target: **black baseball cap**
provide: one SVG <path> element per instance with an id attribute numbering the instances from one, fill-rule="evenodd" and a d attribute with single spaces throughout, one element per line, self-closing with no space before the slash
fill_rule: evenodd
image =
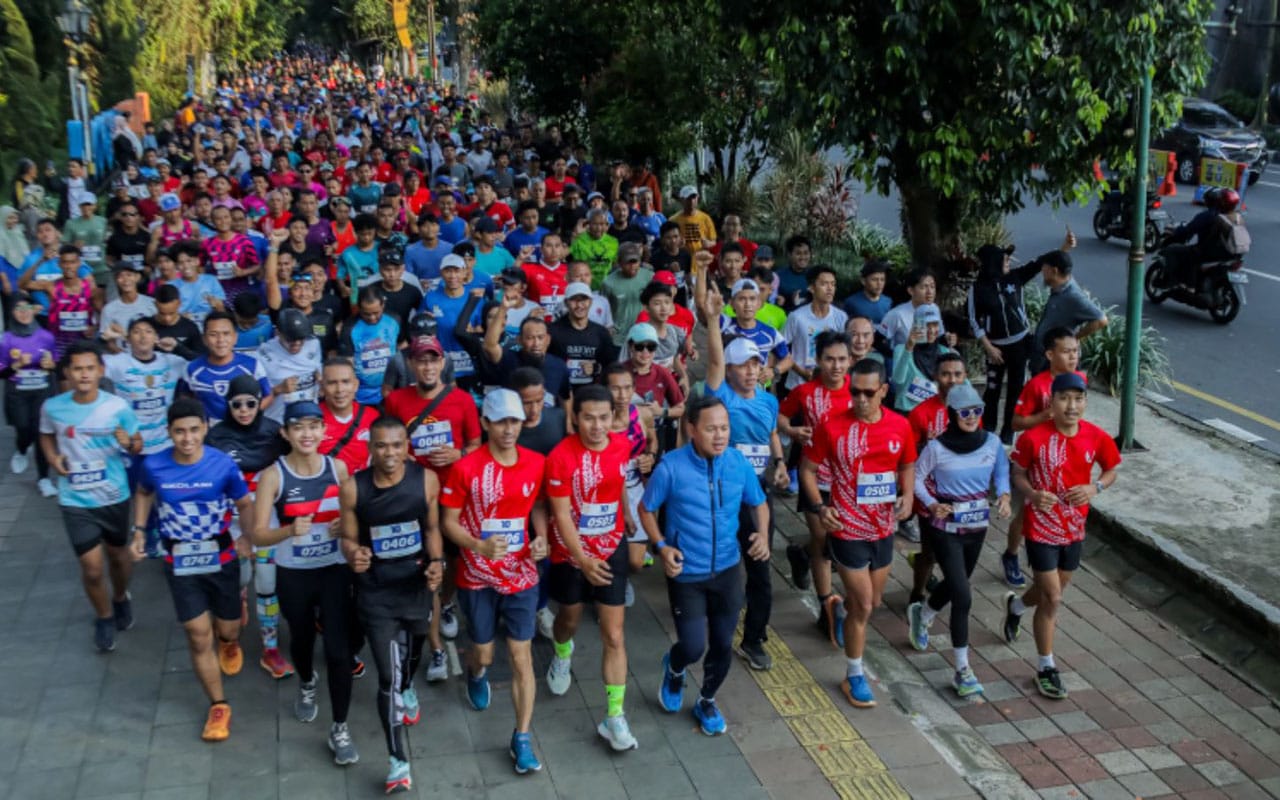
<path id="1" fill-rule="evenodd" d="M 313 335 L 312 325 L 301 310 L 293 308 L 287 308 L 280 313 L 277 323 L 277 330 L 284 339 L 291 342 L 304 341 Z"/>

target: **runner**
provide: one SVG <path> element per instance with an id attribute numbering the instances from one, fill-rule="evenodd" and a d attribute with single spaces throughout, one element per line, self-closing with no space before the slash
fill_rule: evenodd
<path id="1" fill-rule="evenodd" d="M 418 723 L 421 712 L 413 680 L 427 635 L 432 603 L 427 595 L 439 589 L 443 574 L 442 543 L 438 525 L 438 482 L 433 472 L 405 459 L 409 438 L 403 423 L 392 417 L 381 417 L 370 425 L 368 446 L 372 453 L 370 468 L 359 471 L 342 484 L 341 495 L 343 549 L 358 583 L 357 606 L 369 642 L 378 676 L 377 707 L 391 762 L 385 785 L 386 793 L 410 790 L 412 783 L 404 726 Z"/>
<path id="2" fill-rule="evenodd" d="M 248 375 L 258 380 L 264 397 L 263 408 L 269 406 L 272 400 L 272 390 L 260 361 L 248 354 L 235 352 L 236 328 L 234 317 L 224 312 L 214 312 L 205 319 L 203 340 L 208 352 L 188 363 L 184 374 L 177 386 L 177 394 L 194 396 L 205 408 L 207 420 L 222 420 L 227 412 L 226 394 L 232 379 L 239 375 Z"/>
<path id="3" fill-rule="evenodd" d="M 906 419 L 881 406 L 888 389 L 882 364 L 864 358 L 853 366 L 851 388 L 855 400 L 847 412 L 831 417 L 815 431 L 811 452 L 804 457 L 801 468 L 801 490 L 828 533 L 827 556 L 834 562 L 844 587 L 848 612 L 844 622 L 844 649 L 847 660 L 847 677 L 840 686 L 850 704 L 862 708 L 875 706 L 875 700 L 865 676 L 862 662 L 867 626 L 872 610 L 879 606 L 892 561 L 895 521 L 910 517 L 911 494 L 899 494 L 899 487 L 914 487 L 914 441 Z M 830 472 L 830 503 L 819 494 L 819 471 L 824 465 Z"/>
<path id="4" fill-rule="evenodd" d="M 447 475 L 441 497 L 443 533 L 462 551 L 457 579 L 459 602 L 463 605 L 473 646 L 468 650 L 466 671 L 468 700 L 478 712 L 489 707 L 491 692 L 487 669 L 493 660 L 499 617 L 505 630 L 513 674 L 511 691 L 517 723 L 510 742 L 510 753 L 519 774 L 542 770 L 534 751 L 530 732 L 536 688 L 530 645 L 536 628 L 537 578 L 536 562 L 547 554 L 546 515 L 540 504 L 545 459 L 537 453 L 518 447 L 516 443 L 525 416 L 519 396 L 509 389 L 493 389 L 485 398 L 482 413 L 488 444 L 456 462 Z M 531 536 L 526 529 L 536 505 Z"/>
<path id="5" fill-rule="evenodd" d="M 144 559 L 146 523 L 153 506 L 157 509 L 162 540 L 165 548 L 164 571 L 173 599 L 177 617 L 186 634 L 193 670 L 211 704 L 202 735 L 204 741 L 223 741 L 230 735 L 231 708 L 223 691 L 222 675 L 238 675 L 244 662 L 238 640 L 242 613 L 236 552 L 229 529 L 233 506 L 243 520 L 251 519 L 251 499 L 240 471 L 227 455 L 203 444 L 208 428 L 203 405 L 191 398 L 177 398 L 167 412 L 169 434 L 174 446 L 144 459 L 135 496 L 132 553 L 135 560 Z"/>
<path id="6" fill-rule="evenodd" d="M 377 405 L 382 399 L 381 390 L 383 375 L 397 347 L 400 326 L 396 320 L 384 313 L 384 295 L 379 287 L 371 285 L 358 290 L 358 316 L 344 322 L 339 353 L 353 359 L 359 381 L 357 400 L 364 405 Z"/>
<path id="7" fill-rule="evenodd" d="M 278 315 L 276 329 L 277 335 L 257 349 L 257 356 L 272 388 L 272 393 L 278 400 L 265 408 L 267 416 L 278 422 L 282 421 L 284 409 L 288 404 L 305 400 L 316 402 L 318 398 L 320 373 L 323 356 L 319 340 L 314 336 L 311 323 L 301 309 L 287 308 Z"/>
<path id="8" fill-rule="evenodd" d="M 131 599 L 128 590 L 132 566 L 128 550 L 128 513 L 130 496 L 125 455 L 135 455 L 143 450 L 137 417 L 124 399 L 98 389 L 105 370 L 102 357 L 93 342 L 83 341 L 69 345 L 64 373 L 70 389 L 45 401 L 40 411 L 40 444 L 46 461 L 58 475 L 58 501 L 67 534 L 79 562 L 82 585 L 95 613 L 94 642 L 101 653 L 115 650 L 115 632 L 129 630 L 134 622 Z"/>
<path id="9" fill-rule="evenodd" d="M 634 403 L 634 382 L 630 370 L 622 363 L 612 363 L 605 368 L 604 381 L 613 401 L 613 431 L 626 434 L 630 447 L 630 457 L 627 464 L 626 481 L 626 494 L 632 517 L 638 521 L 638 506 L 644 491 L 644 483 L 656 463 L 657 451 L 657 438 L 652 417 L 646 409 Z M 653 556 L 648 547 L 648 537 L 641 526 L 628 535 L 629 570 L 634 572 L 653 564 Z M 634 602 L 634 589 L 629 579 L 626 585 L 625 606 L 630 607 Z"/>
<path id="10" fill-rule="evenodd" d="M 707 325 L 707 357 L 706 392 L 724 402 L 730 417 L 730 444 L 745 456 L 765 492 L 770 524 L 764 534 L 771 553 L 774 527 L 772 499 L 767 490 L 771 483 L 774 488 L 785 489 L 789 483 L 781 441 L 777 433 L 778 400 L 760 385 L 765 355 L 751 338 L 737 336 L 725 347 L 719 327 L 724 300 L 714 289 L 707 293 L 700 293 L 702 321 Z M 743 559 L 746 572 L 746 611 L 743 623 L 743 635 L 737 651 L 754 670 L 769 670 L 773 659 L 764 649 L 772 606 L 771 566 L 768 560 Z M 739 512 L 738 535 L 740 549 L 751 549 L 746 535 L 751 531 L 753 509 L 744 503 Z"/>
<path id="11" fill-rule="evenodd" d="M 817 336 L 814 346 L 818 355 L 814 377 L 789 392 L 780 404 L 777 425 L 778 433 L 801 445 L 803 457 L 821 465 L 814 454 L 815 433 L 828 420 L 851 408 L 850 347 L 846 334 L 825 330 Z M 798 496 L 797 509 L 803 513 L 810 536 L 807 550 L 795 545 L 788 546 L 787 553 L 791 568 L 793 584 L 800 589 L 807 589 L 811 578 L 819 604 L 818 629 L 838 648 L 843 647 L 845 607 L 840 597 L 832 591 L 831 567 L 827 545 L 827 530 L 818 515 L 830 489 L 831 477 L 828 468 L 820 467 L 816 474 L 817 488 L 822 493 L 821 502 L 814 505 L 803 491 Z M 793 418 L 799 418 L 800 425 L 791 425 Z"/>
<path id="12" fill-rule="evenodd" d="M 609 331 L 605 326 L 590 319 L 593 302 L 593 292 L 588 284 L 576 282 L 566 286 L 564 298 L 565 314 L 549 325 L 550 343 L 548 352 L 564 360 L 568 370 L 569 382 L 575 386 L 597 382 L 605 367 L 617 360 L 618 350 Z"/>
<path id="13" fill-rule="evenodd" d="M 989 494 L 994 487 L 998 517 L 1010 517 L 1009 462 L 998 436 L 982 429 L 983 400 L 971 386 L 959 383 L 947 393 L 946 408 L 948 423 L 943 433 L 927 442 L 920 452 L 914 475 L 914 498 L 929 512 L 921 518 L 922 537 L 942 568 L 943 579 L 924 602 L 914 599 L 908 607 L 911 643 L 918 651 L 929 648 L 928 628 L 935 616 L 950 602 L 950 633 L 955 669 L 952 685 L 960 697 L 983 693 L 983 688 L 969 665 L 969 615 L 972 604 L 970 578 L 981 553 L 990 516 Z"/>
<path id="14" fill-rule="evenodd" d="M 34 449 L 37 468 L 37 487 L 43 497 L 54 497 L 59 492 L 49 477 L 49 463 L 39 442 L 41 406 L 50 395 L 53 384 L 53 375 L 56 365 L 52 355 L 54 344 L 53 335 L 34 321 L 40 306 L 25 292 L 17 295 L 7 329 L 0 338 L 0 377 L 5 378 L 4 399 L 5 419 L 14 428 L 15 446 L 10 462 L 11 472 L 16 475 L 24 473 L 29 465 L 28 451 Z"/>
<path id="15" fill-rule="evenodd" d="M 370 465 L 369 449 L 371 424 L 379 417 L 376 409 L 355 402 L 358 380 L 351 360 L 341 357 L 332 357 L 324 362 L 321 374 L 321 385 L 323 392 L 322 409 L 324 413 L 325 429 L 324 439 L 320 449 L 323 454 L 343 461 L 352 475 Z"/>
<path id="16" fill-rule="evenodd" d="M 279 423 L 264 414 L 261 405 L 261 388 L 251 376 L 241 375 L 232 379 L 228 392 L 228 412 L 220 424 L 212 427 L 205 438 L 205 445 L 220 450 L 230 456 L 242 473 L 251 496 L 256 491 L 258 473 L 275 462 L 283 452 L 284 446 Z M 256 610 L 262 644 L 261 667 L 278 680 L 293 674 L 293 668 L 280 652 L 278 647 L 279 603 L 276 591 L 275 547 L 255 548 L 245 536 L 239 516 L 232 520 L 230 531 L 241 555 L 241 591 L 243 597 L 250 578 L 245 573 L 246 555 L 252 558 L 252 577 L 256 598 Z"/>
<path id="17" fill-rule="evenodd" d="M 326 672 L 333 719 L 327 742 L 337 765 L 355 764 L 359 758 L 347 724 L 352 688 L 351 654 L 347 645 L 351 574 L 334 536 L 341 528 L 338 498 L 341 483 L 349 477 L 344 464 L 318 452 L 324 433 L 323 412 L 315 402 L 301 401 L 286 405 L 282 433 L 292 450 L 260 473 L 254 506 L 253 543 L 260 548 L 281 544 L 276 552 L 279 605 L 289 627 L 291 656 L 301 678 L 294 706 L 295 719 L 306 724 L 315 720 L 318 713 L 316 694 L 318 676 L 312 665 L 318 625 L 323 631 Z"/>
<path id="18" fill-rule="evenodd" d="M 1013 592 L 1006 593 L 1004 635 L 1007 642 L 1013 642 L 1020 632 L 1020 617 L 1028 607 L 1035 607 L 1034 632 L 1038 657 L 1037 690 L 1046 698 L 1061 699 L 1067 696 L 1054 660 L 1053 643 L 1057 614 L 1064 592 L 1079 565 L 1090 501 L 1115 482 L 1121 457 L 1113 439 L 1097 426 L 1082 419 L 1087 407 L 1086 382 L 1073 372 L 1056 376 L 1051 385 L 1051 418 L 1020 436 L 1012 453 L 1013 481 L 1026 499 L 1024 506 L 1026 545 L 1034 585 L 1020 597 Z M 1102 471 L 1096 482 L 1092 476 L 1095 463 Z"/>
<path id="19" fill-rule="evenodd" d="M 603 649 L 602 670 L 607 705 L 605 718 L 596 729 L 616 752 L 639 747 L 623 713 L 628 664 L 624 638 L 625 588 L 628 572 L 628 555 L 622 539 L 638 527 L 627 504 L 622 503 L 630 444 L 625 435 L 612 432 L 612 400 L 607 388 L 590 384 L 573 390 L 573 417 L 577 433 L 561 442 L 548 457 L 546 489 L 552 514 L 551 565 L 548 576 L 551 596 L 558 604 L 552 639 L 554 656 L 546 676 L 551 694 L 562 697 L 570 688 L 573 639 L 581 621 L 584 602 L 594 601 Z"/>
<path id="20" fill-rule="evenodd" d="M 639 507 L 640 521 L 664 569 L 677 640 L 662 659 L 663 677 L 659 690 L 660 705 L 670 714 L 682 710 L 686 666 L 704 657 L 702 689 L 692 711 L 703 733 L 711 737 L 726 732 L 726 722 L 714 698 L 731 667 L 732 639 L 744 597 L 737 564 L 741 559 L 738 524 L 741 505 L 752 506 L 752 531 L 747 537 L 749 558 L 762 561 L 769 559 L 767 533 L 770 523 L 766 497 L 748 460 L 739 450 L 729 448 L 730 422 L 728 410 L 718 397 L 704 396 L 690 403 L 686 420 L 689 443 L 666 455 L 653 472 Z M 656 512 L 665 505 L 665 530 L 660 529 Z"/>

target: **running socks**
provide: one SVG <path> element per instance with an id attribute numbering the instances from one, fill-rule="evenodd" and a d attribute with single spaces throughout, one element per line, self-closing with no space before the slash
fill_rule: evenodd
<path id="1" fill-rule="evenodd" d="M 624 707 L 625 685 L 606 685 L 607 707 L 606 716 L 611 717 L 622 716 L 624 712 Z"/>
<path id="2" fill-rule="evenodd" d="M 256 609 L 261 631 L 262 642 L 265 649 L 278 649 L 278 627 L 280 614 L 278 596 L 274 594 L 265 595 L 259 594 L 256 601 Z"/>
<path id="3" fill-rule="evenodd" d="M 553 639 L 553 649 L 556 657 L 563 660 L 570 660 L 574 649 L 574 643 L 571 638 L 568 642 L 561 643 Z"/>
<path id="4" fill-rule="evenodd" d="M 847 658 L 847 675 L 851 677 L 863 675 L 863 660 L 860 656 L 859 658 Z"/>
<path id="5" fill-rule="evenodd" d="M 1053 654 L 1051 653 L 1044 655 L 1039 655 L 1039 669 L 1042 670 L 1055 668 L 1055 662 Z"/>
<path id="6" fill-rule="evenodd" d="M 969 667 L 969 649 L 967 645 L 963 647 L 955 647 L 953 650 L 955 661 L 955 668 L 957 672 L 961 671 Z"/>
<path id="7" fill-rule="evenodd" d="M 1010 611 L 1011 613 L 1020 615 L 1026 612 L 1027 608 L 1021 595 L 1016 595 L 1013 599 L 1010 605 Z"/>

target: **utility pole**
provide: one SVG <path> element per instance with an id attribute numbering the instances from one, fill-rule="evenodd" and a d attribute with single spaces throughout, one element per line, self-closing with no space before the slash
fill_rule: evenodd
<path id="1" fill-rule="evenodd" d="M 1133 219 L 1128 264 L 1128 286 L 1125 327 L 1125 359 L 1123 365 L 1123 384 L 1119 443 L 1121 450 L 1131 450 L 1134 444 L 1134 428 L 1142 320 L 1143 290 L 1145 267 L 1145 243 L 1146 207 L 1149 167 L 1150 118 L 1152 86 L 1151 68 L 1144 65 L 1142 78 L 1136 128 L 1136 171 L 1132 197 Z"/>
<path id="2" fill-rule="evenodd" d="M 427 11 L 429 76 L 432 82 L 436 82 L 438 78 L 437 74 L 436 43 L 435 0 L 428 0 Z"/>

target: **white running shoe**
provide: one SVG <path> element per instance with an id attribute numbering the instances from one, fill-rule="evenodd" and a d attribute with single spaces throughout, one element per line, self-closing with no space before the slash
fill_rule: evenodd
<path id="1" fill-rule="evenodd" d="M 52 480 L 48 478 L 42 478 L 37 483 L 37 487 L 43 498 L 51 498 L 57 496 L 58 491 Z"/>
<path id="2" fill-rule="evenodd" d="M 607 717 L 597 727 L 598 734 L 607 741 L 614 751 L 624 751 L 638 748 L 638 742 L 631 731 L 624 715 L 620 715 L 612 717 Z"/>
<path id="3" fill-rule="evenodd" d="M 540 635 L 549 640 L 554 641 L 553 636 L 553 631 L 555 615 L 548 606 L 543 608 L 536 613 L 537 624 L 537 628 Z"/>
<path id="4" fill-rule="evenodd" d="M 571 660 L 553 657 L 546 676 L 548 687 L 552 694 L 556 696 L 562 696 L 567 693 L 572 683 L 571 666 Z"/>
<path id="5" fill-rule="evenodd" d="M 28 469 L 29 463 L 29 459 L 25 454 L 15 451 L 11 458 L 10 463 L 11 472 L 16 475 L 22 474 Z"/>

